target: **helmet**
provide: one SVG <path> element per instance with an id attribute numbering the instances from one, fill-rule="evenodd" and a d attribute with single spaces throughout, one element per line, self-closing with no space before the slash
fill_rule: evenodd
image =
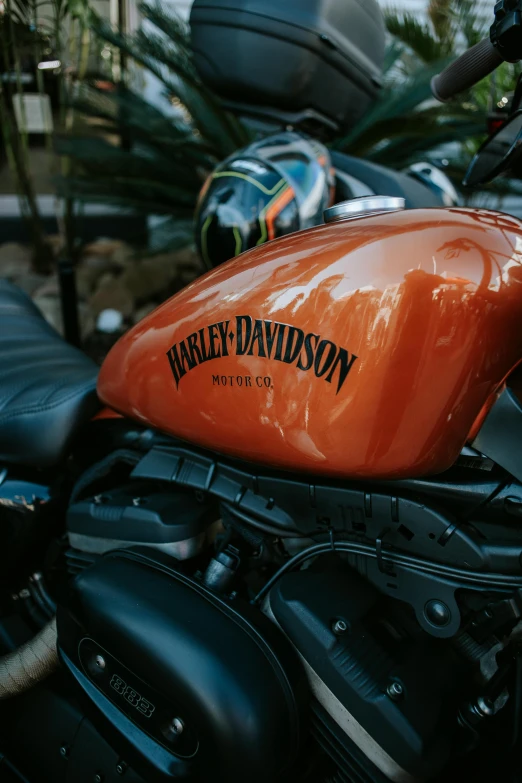
<path id="1" fill-rule="evenodd" d="M 460 199 L 458 193 L 447 175 L 438 168 L 431 164 L 426 162 L 412 164 L 405 173 L 424 184 L 429 188 L 441 199 L 442 203 L 445 207 L 455 207 L 460 205 Z"/>
<path id="2" fill-rule="evenodd" d="M 210 269 L 246 250 L 283 235 L 322 223 L 323 210 L 330 204 L 334 180 L 328 150 L 322 145 L 292 132 L 286 132 L 265 138 L 236 153 L 218 166 L 206 182 L 200 194 L 196 212 L 196 242 L 202 259 Z"/>

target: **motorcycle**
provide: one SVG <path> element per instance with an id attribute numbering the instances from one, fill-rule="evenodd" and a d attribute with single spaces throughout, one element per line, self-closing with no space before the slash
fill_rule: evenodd
<path id="1" fill-rule="evenodd" d="M 521 256 L 522 222 L 503 213 L 459 208 L 407 209 L 399 197 L 373 195 L 333 205 L 325 212 L 325 224 L 282 236 L 222 264 L 163 304 L 119 340 L 99 371 L 89 359 L 54 333 L 25 295 L 7 282 L 0 283 L 0 560 L 0 779 L 9 783 L 209 781 L 371 782 L 460 779 L 517 781 L 519 768 L 522 682 L 522 549 L 519 523 L 522 512 Z M 507 59 L 517 59 L 522 2 L 498 3 L 491 35 L 434 80 L 434 93 L 447 100 Z M 517 111 L 480 150 L 467 173 L 469 184 L 480 184 L 516 165 L 522 146 L 522 119 Z"/>

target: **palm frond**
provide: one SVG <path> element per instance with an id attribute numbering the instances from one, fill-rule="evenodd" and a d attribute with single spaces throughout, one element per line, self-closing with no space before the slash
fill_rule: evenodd
<path id="1" fill-rule="evenodd" d="M 138 5 L 139 12 L 159 30 L 163 32 L 167 38 L 171 40 L 173 44 L 190 52 L 190 30 L 188 24 L 177 14 L 168 8 L 157 3 L 153 5 L 142 2 Z"/>
<path id="2" fill-rule="evenodd" d="M 152 5 L 141 5 L 140 10 L 148 24 L 146 33 L 141 28 L 132 36 L 124 36 L 97 19 L 92 25 L 100 39 L 121 51 L 156 77 L 164 88 L 165 104 L 161 109 L 124 84 L 113 84 L 110 89 L 98 87 L 95 82 L 82 85 L 71 104 L 82 119 L 80 131 L 56 139 L 57 150 L 74 162 L 74 172 L 70 177 L 59 179 L 57 185 L 61 196 L 116 205 L 147 215 L 164 215 L 161 242 L 176 243 L 189 241 L 187 226 L 191 223 L 198 194 L 206 178 L 219 161 L 248 142 L 250 135 L 239 121 L 224 110 L 218 101 L 202 84 L 195 69 L 187 26 L 176 14 L 156 2 Z M 124 147 L 113 142 L 121 135 L 126 139 Z"/>
<path id="3" fill-rule="evenodd" d="M 373 107 L 347 135 L 334 143 L 335 148 L 340 149 L 351 147 L 363 136 L 367 139 L 379 137 L 381 132 L 378 128 L 389 125 L 392 121 L 397 120 L 402 124 L 403 131 L 407 131 L 411 114 L 427 101 L 433 101 L 430 84 L 431 78 L 447 64 L 447 59 L 434 64 L 426 65 L 421 64 L 409 77 L 403 78 L 400 84 L 392 83 L 385 86 L 381 92 L 380 98 Z"/>
<path id="4" fill-rule="evenodd" d="M 453 16 L 452 9 L 454 0 L 430 0 L 427 11 L 436 36 L 439 42 L 443 43 L 446 49 L 446 53 L 453 48 L 455 36 L 455 29 L 453 23 Z"/>
<path id="5" fill-rule="evenodd" d="M 473 46 L 488 35 L 489 28 L 493 20 L 493 2 L 491 5 L 491 17 L 485 16 L 475 0 L 456 0 L 454 9 L 455 23 L 458 29 L 459 34 L 463 40 L 463 44 L 465 48 L 469 48 Z"/>
<path id="6" fill-rule="evenodd" d="M 418 18 L 409 13 L 395 13 L 386 13 L 386 23 L 389 33 L 414 52 L 423 63 L 430 63 L 438 61 L 448 54 L 448 46 L 446 42 L 435 37 L 428 24 L 420 22 Z"/>
<path id="7" fill-rule="evenodd" d="M 244 144 L 248 143 L 249 135 L 239 121 L 224 110 L 216 99 L 201 83 L 194 65 L 188 28 L 181 18 L 157 2 L 153 5 L 143 4 L 139 7 L 145 19 L 159 31 L 139 29 L 133 36 L 122 36 L 105 23 L 98 23 L 95 27 L 97 34 L 104 40 L 122 51 L 151 72 L 164 86 L 167 93 L 177 99 L 186 111 L 198 133 L 211 142 L 218 157 L 225 157 Z"/>

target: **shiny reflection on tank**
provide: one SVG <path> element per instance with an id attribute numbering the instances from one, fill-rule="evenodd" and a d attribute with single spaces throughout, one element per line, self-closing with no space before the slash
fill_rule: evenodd
<path id="1" fill-rule="evenodd" d="M 405 211 L 323 226 L 283 238 L 249 252 L 211 272 L 168 301 L 122 338 L 108 357 L 100 375 L 99 394 L 108 405 L 164 431 L 219 452 L 293 470 L 312 471 L 334 476 L 398 478 L 439 472 L 449 467 L 459 454 L 476 419 L 522 354 L 521 224 L 514 219 L 491 212 L 459 209 Z M 209 326 L 227 323 L 225 355 L 198 357 L 208 346 Z M 177 376 L 173 377 L 173 348 L 186 351 Z M 252 325 L 248 345 L 236 351 L 238 329 L 245 340 L 247 317 Z M 291 352 L 301 340 L 300 355 Z M 307 345 L 313 360 L 308 367 Z M 348 369 L 341 383 L 340 369 Z M 282 336 L 279 351 L 275 334 Z"/>

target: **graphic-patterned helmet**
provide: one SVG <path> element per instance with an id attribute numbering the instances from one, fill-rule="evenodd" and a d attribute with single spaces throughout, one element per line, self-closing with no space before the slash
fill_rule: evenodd
<path id="1" fill-rule="evenodd" d="M 200 194 L 196 215 L 196 240 L 201 257 L 208 267 L 214 267 L 246 250 L 283 235 L 322 223 L 323 210 L 329 205 L 333 187 L 333 177 L 328 150 L 322 145 L 292 132 L 285 132 L 263 139 L 236 153 L 218 166 L 205 184 Z"/>

